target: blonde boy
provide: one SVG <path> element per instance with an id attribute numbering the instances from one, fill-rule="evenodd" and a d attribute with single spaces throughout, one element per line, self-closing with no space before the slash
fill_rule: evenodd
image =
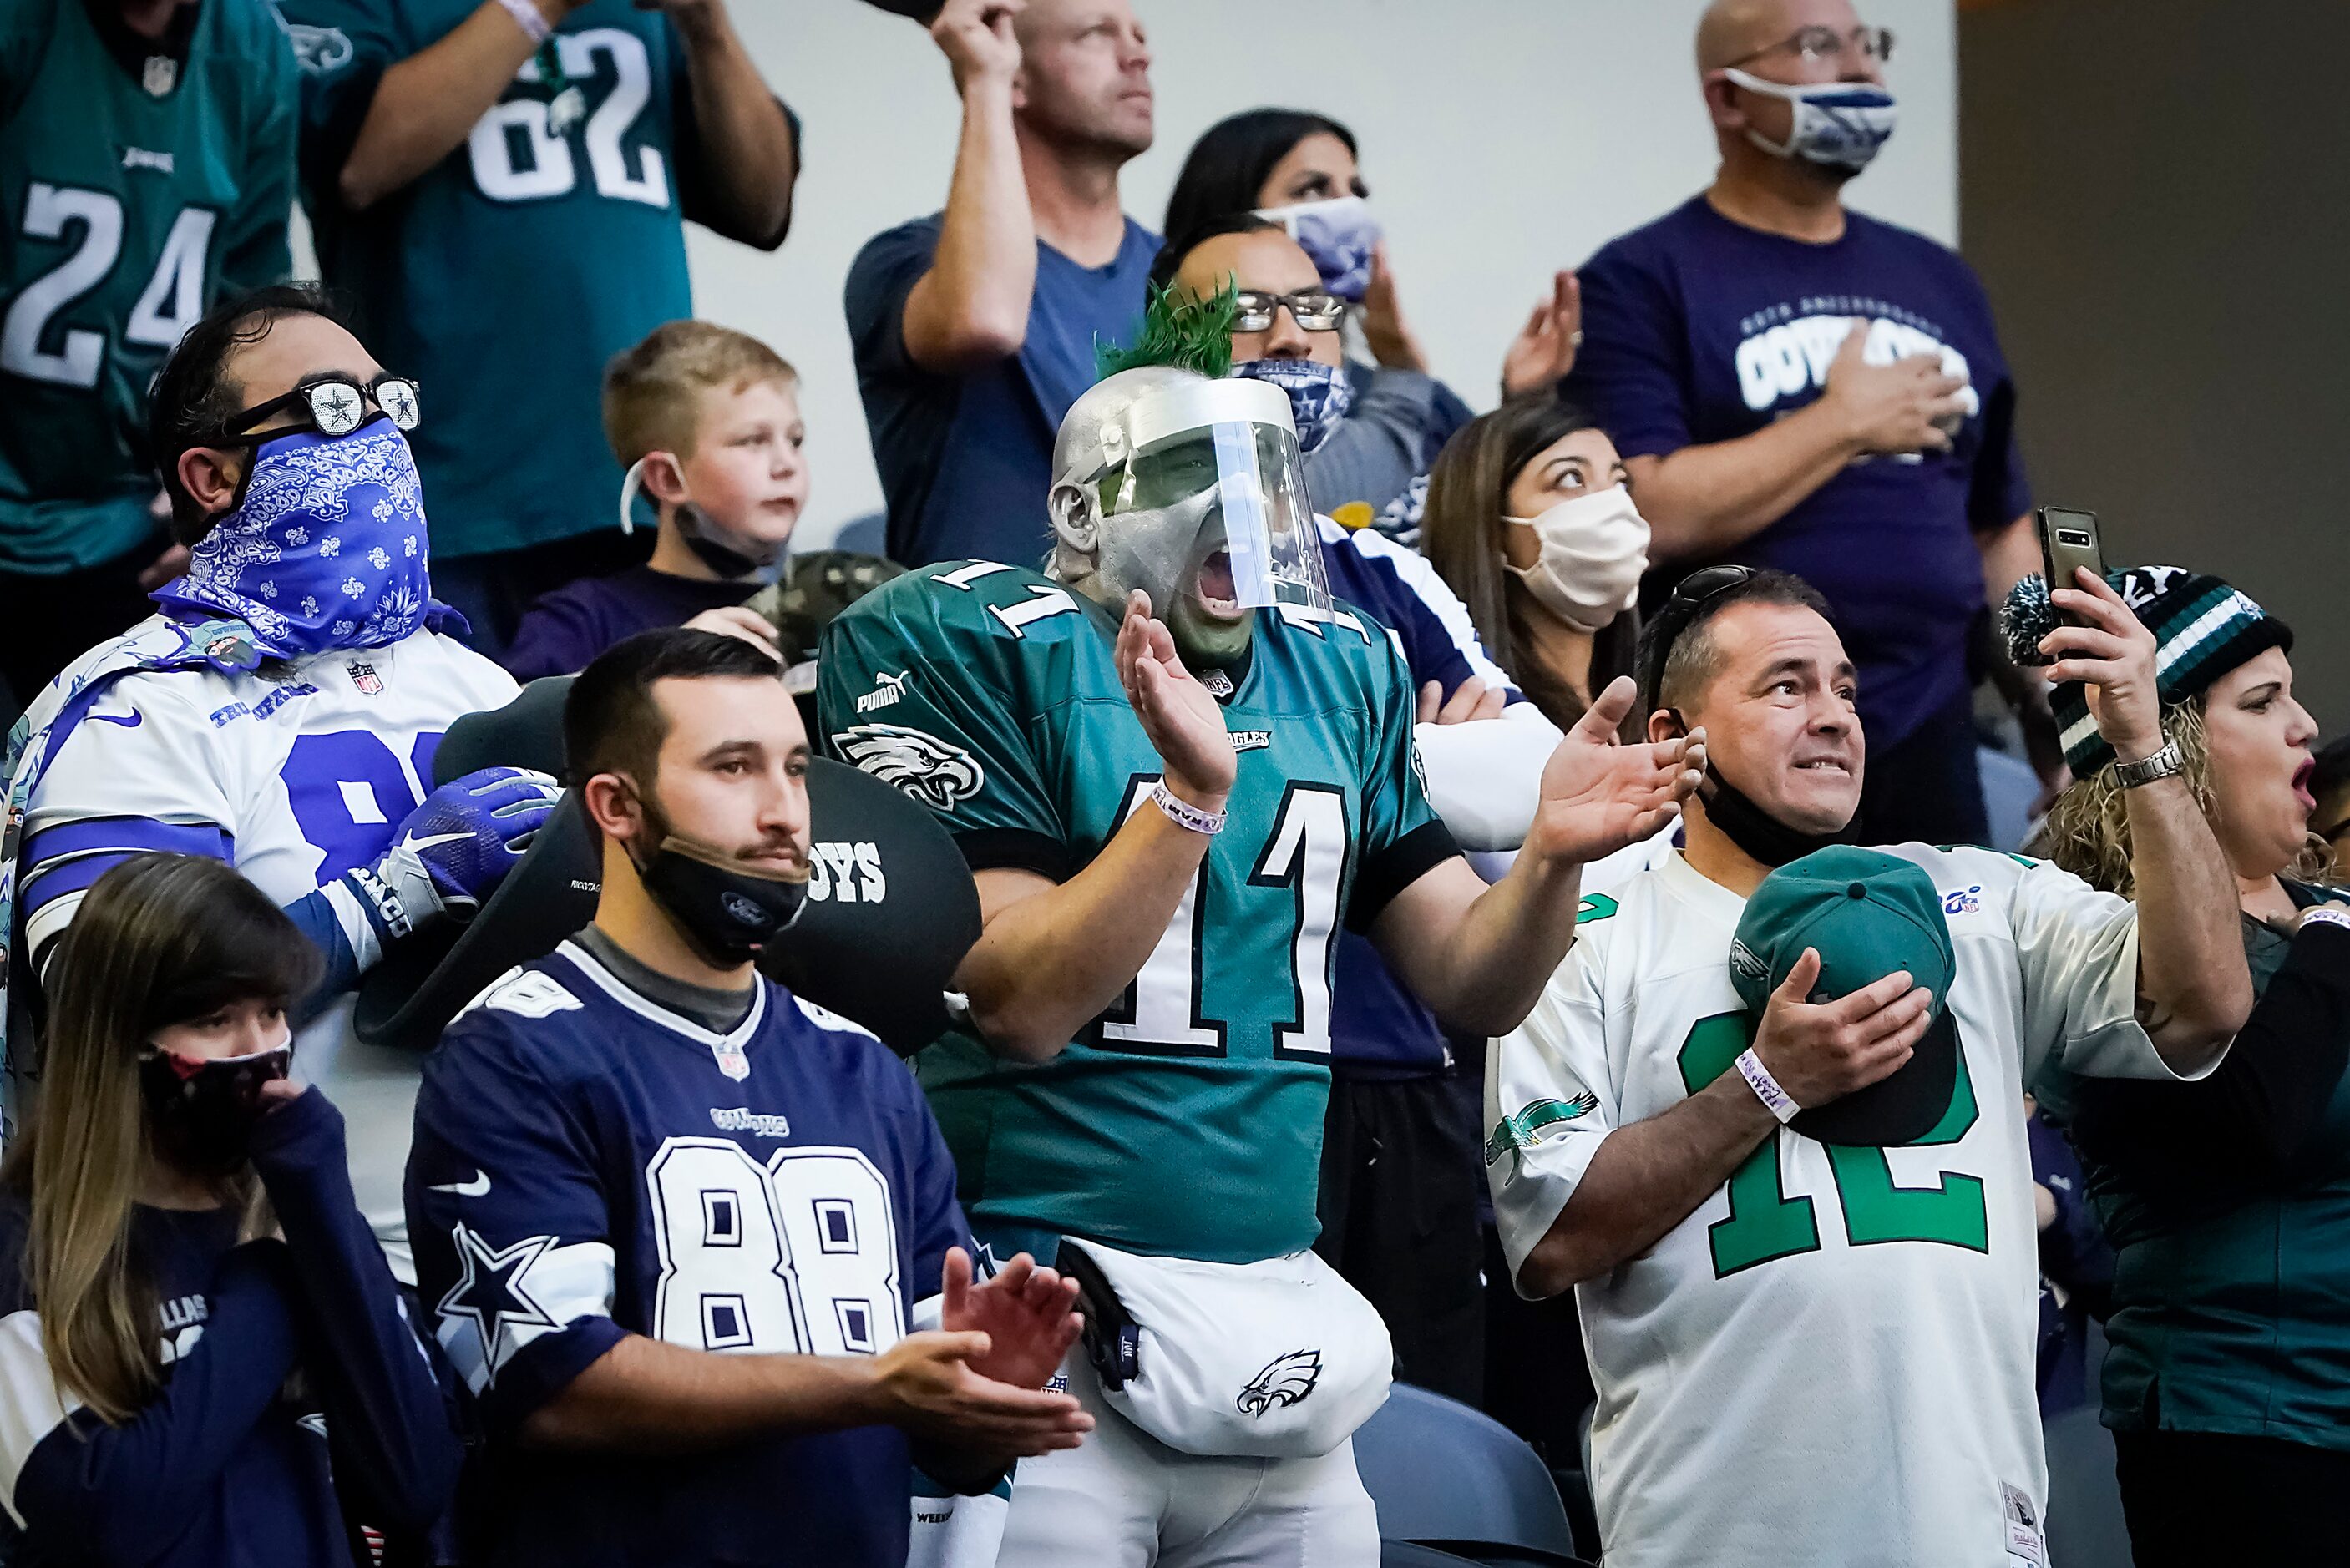
<path id="1" fill-rule="evenodd" d="M 639 631 L 682 623 L 748 636 L 773 651 L 773 628 L 742 606 L 781 559 L 808 496 L 795 370 L 771 348 L 746 335 L 696 319 L 669 322 L 611 360 L 605 372 L 602 403 L 606 438 L 629 475 L 620 494 L 623 526 L 634 527 L 634 503 L 640 489 L 659 519 L 656 545 L 648 563 L 607 576 L 578 581 L 540 597 L 525 614 L 502 662 L 518 680 L 576 671 L 610 645 Z"/>

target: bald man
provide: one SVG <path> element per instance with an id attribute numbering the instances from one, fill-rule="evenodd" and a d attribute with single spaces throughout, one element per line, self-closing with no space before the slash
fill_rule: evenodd
<path id="1" fill-rule="evenodd" d="M 854 261 L 844 298 L 863 402 L 888 508 L 888 555 L 910 566 L 967 556 L 1034 566 L 1051 544 L 1045 507 L 1054 434 L 1075 398 L 1094 383 L 1094 340 L 1125 341 L 1139 320 L 1158 237 L 1121 212 L 1120 169 L 1152 143 L 1153 103 L 1147 38 L 1128 0 L 948 0 L 930 26 L 962 99 L 962 132 L 945 209 L 874 237 Z"/>
<path id="2" fill-rule="evenodd" d="M 1865 842 L 1982 842 L 1988 831 L 1976 764 L 1968 649 L 1985 601 L 2038 566 L 2030 497 L 2013 431 L 2014 392 L 1981 285 L 1960 257 L 1934 241 L 1846 209 L 1842 192 L 1893 131 L 1896 101 L 1885 84 L 1890 35 L 1864 24 L 1846 0 L 1716 0 L 1699 26 L 1696 64 L 1721 161 L 1711 187 L 1653 223 L 1609 243 L 1581 270 L 1586 339 L 1565 389 L 1596 412 L 1623 453 L 1653 535 L 1650 557 L 1668 586 L 1701 564 L 1727 559 L 1789 570 L 1825 593 L 1856 666 L 1872 758 L 1860 817 Z"/>

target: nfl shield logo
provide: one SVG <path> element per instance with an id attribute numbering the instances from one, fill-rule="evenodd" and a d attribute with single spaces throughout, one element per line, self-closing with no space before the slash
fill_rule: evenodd
<path id="1" fill-rule="evenodd" d="M 736 1044 L 721 1040 L 712 1045 L 714 1059 L 721 1072 L 731 1079 L 740 1082 L 747 1078 L 751 1070 L 747 1056 Z"/>
<path id="2" fill-rule="evenodd" d="M 179 71 L 178 61 L 168 56 L 157 55 L 145 57 L 142 73 L 142 87 L 151 97 L 160 98 L 169 95 L 175 86 Z"/>
<path id="3" fill-rule="evenodd" d="M 348 672 L 358 691 L 362 694 L 370 696 L 380 694 L 384 684 L 370 664 L 355 660 L 348 666 Z"/>

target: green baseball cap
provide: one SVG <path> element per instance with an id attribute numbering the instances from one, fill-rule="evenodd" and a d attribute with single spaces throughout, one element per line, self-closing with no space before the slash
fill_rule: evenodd
<path id="1" fill-rule="evenodd" d="M 1798 1132 L 1831 1144 L 1885 1147 L 1914 1142 L 1942 1121 L 1955 1092 L 1959 1046 L 1955 1020 L 1946 1002 L 1955 974 L 1955 955 L 1938 890 L 1922 867 L 1881 851 L 1839 845 L 1814 852 L 1770 872 L 1749 899 L 1732 943 L 1729 966 L 1733 985 L 1756 1019 L 1806 949 L 1817 950 L 1822 969 L 1810 1001 L 1835 1001 L 1902 970 L 1932 992 L 1933 1023 L 1906 1064 L 1878 1083 L 1796 1115 L 1789 1124 Z"/>

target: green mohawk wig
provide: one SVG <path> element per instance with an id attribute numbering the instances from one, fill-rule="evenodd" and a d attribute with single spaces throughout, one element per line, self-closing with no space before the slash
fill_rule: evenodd
<path id="1" fill-rule="evenodd" d="M 1232 366 L 1232 337 L 1239 312 L 1237 290 L 1229 280 L 1216 295 L 1203 299 L 1177 290 L 1173 283 L 1152 290 L 1135 343 L 1125 348 L 1096 339 L 1096 365 L 1097 380 L 1131 369 L 1163 366 L 1189 370 L 1211 379 L 1222 379 Z"/>

